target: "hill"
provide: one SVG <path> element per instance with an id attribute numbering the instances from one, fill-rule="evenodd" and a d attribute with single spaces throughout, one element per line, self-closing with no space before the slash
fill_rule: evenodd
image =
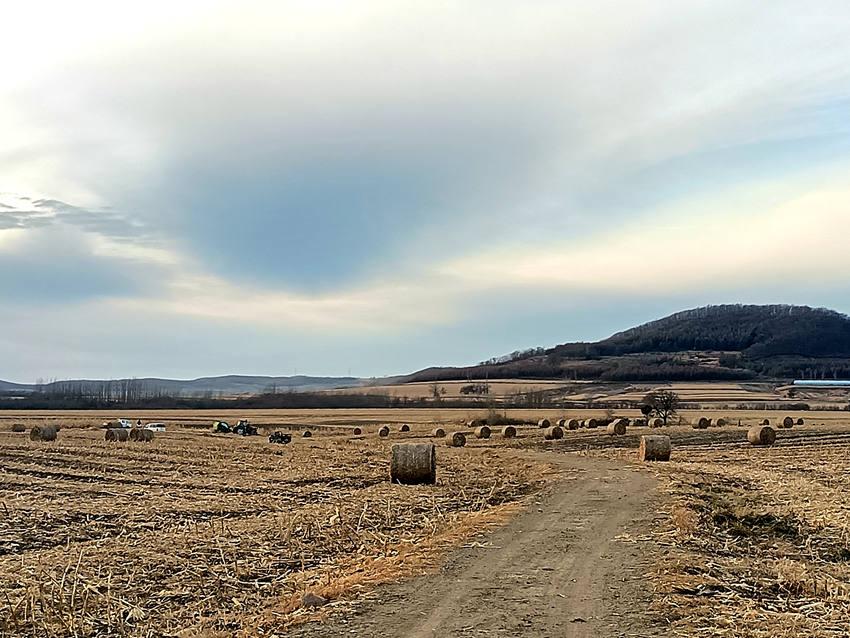
<path id="1" fill-rule="evenodd" d="M 714 380 L 850 378 L 850 318 L 828 309 L 783 305 L 719 305 L 688 310 L 627 330 L 595 343 L 567 343 L 547 349 L 539 348 L 495 358 L 467 368 L 430 368 L 406 377 L 404 381 L 418 381 L 469 378 L 557 378 L 614 381 Z"/>
<path id="2" fill-rule="evenodd" d="M 310 392 L 359 386 L 362 380 L 351 377 L 275 376 L 227 375 L 186 380 L 155 378 L 143 378 L 108 380 L 70 380 L 54 381 L 43 384 L 19 384 L 0 381 L 0 391 L 11 392 L 40 392 L 66 394 L 77 394 L 155 396 L 183 396 L 224 395 L 229 396 L 270 392 Z"/>

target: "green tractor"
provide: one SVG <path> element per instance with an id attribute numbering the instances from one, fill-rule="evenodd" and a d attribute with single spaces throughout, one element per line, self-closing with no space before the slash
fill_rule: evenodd
<path id="1" fill-rule="evenodd" d="M 212 431 L 216 433 L 231 433 L 232 430 L 228 423 L 223 421 L 214 421 L 212 427 Z"/>

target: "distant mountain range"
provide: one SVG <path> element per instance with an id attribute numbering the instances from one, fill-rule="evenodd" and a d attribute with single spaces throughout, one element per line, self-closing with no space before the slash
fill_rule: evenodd
<path id="1" fill-rule="evenodd" d="M 434 367 L 403 377 L 401 381 L 422 381 L 473 378 L 559 378 L 610 381 L 627 381 L 789 379 L 850 379 L 850 318 L 833 310 L 787 305 L 718 305 L 684 311 L 616 334 L 602 341 L 591 343 L 567 343 L 547 349 L 538 348 L 492 359 L 474 366 L 455 368 Z"/>
<path id="2" fill-rule="evenodd" d="M 32 392 L 38 389 L 53 390 L 72 386 L 86 388 L 102 387 L 106 384 L 131 384 L 135 394 L 163 394 L 178 396 L 227 395 L 258 394 L 266 392 L 307 392 L 361 386 L 361 379 L 354 377 L 316 377 L 300 375 L 294 376 L 261 376 L 227 375 L 226 376 L 206 377 L 190 380 L 179 380 L 156 378 L 146 378 L 111 380 L 62 380 L 39 385 L 33 384 L 22 384 L 0 381 L 0 392 Z"/>

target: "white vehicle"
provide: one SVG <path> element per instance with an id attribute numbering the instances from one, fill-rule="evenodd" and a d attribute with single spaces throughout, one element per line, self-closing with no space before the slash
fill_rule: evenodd
<path id="1" fill-rule="evenodd" d="M 118 419 L 118 422 L 121 428 L 132 428 L 133 426 L 132 422 L 130 420 L 121 418 L 123 419 Z"/>
<path id="2" fill-rule="evenodd" d="M 165 424 L 161 423 L 148 423 L 145 425 L 145 429 L 157 432 L 164 432 L 166 429 Z"/>

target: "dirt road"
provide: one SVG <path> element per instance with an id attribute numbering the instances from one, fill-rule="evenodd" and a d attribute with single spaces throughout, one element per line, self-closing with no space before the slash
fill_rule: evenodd
<path id="1" fill-rule="evenodd" d="M 620 535 L 638 536 L 647 530 L 656 510 L 655 480 L 648 474 L 621 464 L 569 454 L 560 457 L 568 477 L 536 499 L 529 508 L 496 533 L 478 538 L 451 553 L 441 571 L 380 589 L 376 598 L 365 602 L 354 615 L 296 629 L 288 635 L 304 638 L 343 636 L 374 636 L 406 638 L 527 636 L 544 637 L 663 636 L 663 628 L 653 627 L 643 613 L 652 594 L 642 577 L 650 568 L 651 544 L 614 540 Z"/>

